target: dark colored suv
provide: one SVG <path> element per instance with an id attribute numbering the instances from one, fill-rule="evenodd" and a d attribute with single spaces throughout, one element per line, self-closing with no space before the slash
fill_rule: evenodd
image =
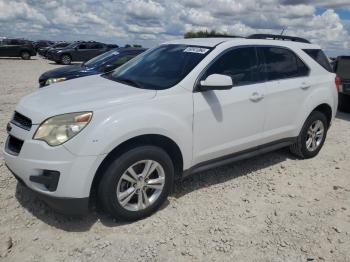
<path id="1" fill-rule="evenodd" d="M 31 42 L 27 40 L 19 39 L 6 39 L 8 38 L 0 40 L 0 57 L 20 57 L 25 60 L 29 60 L 31 56 L 35 56 L 36 55 L 36 51 L 35 51 Z"/>
<path id="2" fill-rule="evenodd" d="M 38 54 L 41 56 L 46 57 L 48 52 L 51 50 L 55 49 L 59 49 L 59 48 L 61 49 L 66 47 L 71 43 L 65 42 L 60 42 L 56 43 L 52 45 L 46 47 L 42 47 L 38 49 Z"/>
<path id="3" fill-rule="evenodd" d="M 35 42 L 34 41 L 33 46 L 36 52 L 38 52 L 38 49 L 43 47 L 47 47 L 54 44 L 54 42 L 53 41 L 45 40 L 39 40 Z"/>
<path id="4" fill-rule="evenodd" d="M 111 49 L 111 45 L 104 44 L 99 42 L 88 41 L 86 42 L 75 42 L 60 50 L 55 50 L 49 54 L 53 56 L 48 59 L 55 61 L 57 63 L 58 63 L 67 65 L 74 61 L 82 61 L 84 62 L 91 59 L 96 56 L 97 56 Z"/>
<path id="5" fill-rule="evenodd" d="M 104 73 L 108 72 L 122 65 L 131 59 L 135 57 L 147 49 L 141 48 L 116 48 L 118 49 L 113 49 L 100 55 L 95 57 L 88 61 L 82 64 L 66 66 L 58 68 L 48 71 L 44 73 L 40 76 L 39 81 L 40 87 L 46 86 L 55 83 L 86 76 Z"/>
<path id="6" fill-rule="evenodd" d="M 334 62 L 334 71 L 340 78 L 341 83 L 339 93 L 339 108 L 341 111 L 350 112 L 350 56 L 338 56 Z"/>

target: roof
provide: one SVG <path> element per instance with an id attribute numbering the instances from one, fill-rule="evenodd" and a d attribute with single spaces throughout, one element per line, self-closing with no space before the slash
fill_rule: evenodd
<path id="1" fill-rule="evenodd" d="M 216 38 L 217 37 L 213 38 L 190 38 L 175 40 L 164 43 L 167 44 L 178 44 L 191 45 L 209 47 L 213 47 L 223 42 L 224 42 L 236 39 L 244 39 L 242 38 L 218 38 L 220 37 Z"/>
<path id="2" fill-rule="evenodd" d="M 290 47 L 306 48 L 313 49 L 317 49 L 321 48 L 317 45 L 307 43 L 299 42 L 283 40 L 258 39 L 248 39 L 243 37 L 241 38 L 191 38 L 174 40 L 166 42 L 165 44 L 177 44 L 190 45 L 208 47 L 214 47 L 220 44 L 225 43 L 230 43 L 240 45 L 276 45 Z"/>

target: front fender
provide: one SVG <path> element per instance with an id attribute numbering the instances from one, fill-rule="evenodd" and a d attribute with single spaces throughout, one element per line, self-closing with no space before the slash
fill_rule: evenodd
<path id="1" fill-rule="evenodd" d="M 184 160 L 184 168 L 188 168 L 191 164 L 192 158 L 192 103 L 188 103 L 190 109 L 185 106 L 181 108 L 177 108 L 177 112 L 171 109 L 172 106 L 165 103 L 156 105 L 149 103 L 149 105 L 140 105 L 120 107 L 119 109 L 113 108 L 113 112 L 111 109 L 104 109 L 98 112 L 94 112 L 93 118 L 90 124 L 78 135 L 63 145 L 74 154 L 83 156 L 92 155 L 98 155 L 107 154 L 122 143 L 132 138 L 142 135 L 153 134 L 165 136 L 174 141 L 180 149 Z"/>

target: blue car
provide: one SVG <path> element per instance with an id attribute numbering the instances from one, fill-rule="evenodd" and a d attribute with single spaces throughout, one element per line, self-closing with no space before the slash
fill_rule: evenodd
<path id="1" fill-rule="evenodd" d="M 51 84 L 85 76 L 93 75 L 108 72 L 118 67 L 146 50 L 147 49 L 141 48 L 116 48 L 95 57 L 88 61 L 81 64 L 77 65 L 66 66 L 48 71 L 42 74 L 39 78 L 39 82 L 40 88 Z"/>

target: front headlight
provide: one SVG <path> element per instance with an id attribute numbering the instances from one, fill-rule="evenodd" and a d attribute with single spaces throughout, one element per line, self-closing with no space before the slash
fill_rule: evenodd
<path id="1" fill-rule="evenodd" d="M 92 112 L 80 112 L 76 113 L 71 113 L 55 116 L 48 119 L 43 122 L 39 127 L 34 135 L 33 139 L 37 140 L 41 140 L 45 141 L 48 145 L 53 146 L 61 145 L 79 133 L 90 121 L 92 117 Z"/>
<path id="2" fill-rule="evenodd" d="M 45 85 L 49 85 L 55 83 L 61 82 L 66 80 L 66 78 L 64 77 L 60 77 L 62 78 L 49 78 L 45 83 Z"/>

